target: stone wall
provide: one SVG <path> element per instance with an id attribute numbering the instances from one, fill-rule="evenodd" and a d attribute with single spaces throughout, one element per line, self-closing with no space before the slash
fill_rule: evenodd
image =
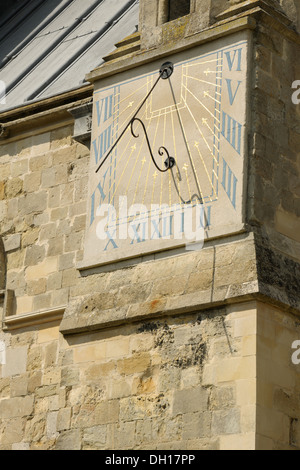
<path id="1" fill-rule="evenodd" d="M 74 264 L 80 260 L 86 215 L 86 192 L 88 161 L 89 153 L 87 148 L 71 140 L 73 127 L 65 127 L 8 144 L 1 147 L 1 159 L 0 176 L 3 187 L 2 199 L 0 203 L 1 223 L 1 233 L 7 240 L 7 288 L 15 292 L 16 301 L 14 313 L 20 314 L 68 304 L 70 287 L 75 284 L 78 274 Z"/>
<path id="2" fill-rule="evenodd" d="M 300 144 L 299 107 L 292 102 L 292 84 L 300 75 L 299 60 L 300 46 L 299 35 L 272 21 L 266 16 L 264 21 L 260 23 L 254 35 L 253 67 L 253 90 L 251 99 L 253 139 L 251 145 L 249 162 L 248 197 L 248 221 L 256 235 L 258 262 L 258 274 L 262 288 L 267 294 L 282 300 L 288 297 L 288 303 L 298 308 L 300 244 L 300 165 L 299 154 Z"/>
<path id="3" fill-rule="evenodd" d="M 255 379 L 256 373 L 255 340 L 256 318 L 254 302 L 240 307 L 231 307 L 196 313 L 192 315 L 149 321 L 78 336 L 63 337 L 55 324 L 31 328 L 11 333 L 7 353 L 10 365 L 2 366 L 2 378 L 0 382 L 0 429 L 1 449 L 183 449 L 255 448 Z"/>
<path id="4" fill-rule="evenodd" d="M 288 22 L 284 24 L 256 10 L 251 16 L 253 35 L 252 86 L 248 96 L 251 102 L 247 216 L 247 230 L 242 234 L 208 242 L 202 251 L 172 256 L 161 254 L 151 261 L 135 265 L 128 263 L 117 269 L 80 272 L 76 266 L 82 259 L 85 228 L 89 150 L 72 139 L 73 124 L 43 120 L 24 135 L 19 121 L 19 135 L 11 135 L 0 145 L 0 232 L 4 239 L 5 255 L 0 247 L 1 260 L 6 259 L 6 284 L 0 281 L 0 290 L 5 289 L 6 300 L 1 299 L 4 318 L 0 339 L 6 346 L 6 362 L 0 366 L 0 449 L 299 449 L 299 414 L 298 391 L 300 371 L 291 361 L 291 343 L 299 338 L 299 200 L 299 108 L 291 103 L 291 82 L 300 77 L 298 61 L 299 38 Z M 173 39 L 186 30 L 184 25 L 174 32 Z"/>
<path id="5" fill-rule="evenodd" d="M 294 341 L 299 341 L 300 336 L 299 323 L 299 318 L 289 314 L 285 311 L 265 304 L 259 303 L 257 307 L 257 375 L 259 379 L 257 386 L 257 413 L 256 417 L 257 435 L 256 448 L 266 450 L 299 450 L 300 446 L 299 421 L 299 388 L 300 366 L 292 362 L 292 354 L 296 352 L 292 347 Z"/>

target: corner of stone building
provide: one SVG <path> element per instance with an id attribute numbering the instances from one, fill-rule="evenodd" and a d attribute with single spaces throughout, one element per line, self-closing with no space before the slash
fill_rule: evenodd
<path id="1" fill-rule="evenodd" d="M 277 301 L 282 301 L 288 306 L 299 309 L 300 303 L 299 293 L 300 229 L 300 194 L 299 189 L 300 173 L 299 150 L 300 146 L 299 117 L 299 107 L 292 102 L 292 84 L 300 75 L 298 59 L 300 52 L 300 35 L 287 23 L 283 24 L 277 16 L 271 18 L 270 14 L 262 14 L 253 35 L 251 103 L 251 117 L 252 135 L 250 140 L 249 153 L 247 211 L 247 220 L 250 230 L 254 231 L 257 256 L 258 276 L 261 291 Z M 281 2 L 283 8 L 286 2 Z"/>

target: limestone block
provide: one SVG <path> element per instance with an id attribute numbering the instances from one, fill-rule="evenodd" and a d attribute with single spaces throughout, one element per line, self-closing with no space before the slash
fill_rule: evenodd
<path id="1" fill-rule="evenodd" d="M 44 414 L 35 414 L 33 418 L 31 420 L 27 420 L 25 430 L 25 434 L 24 436 L 26 441 L 31 443 L 31 445 L 36 442 L 37 442 L 41 441 L 46 432 L 46 428 L 47 422 Z"/>
<path id="2" fill-rule="evenodd" d="M 80 232 L 76 233 L 70 233 L 72 234 L 66 236 L 65 245 L 65 252 L 73 252 L 82 248 L 82 244 L 83 234 Z"/>
<path id="3" fill-rule="evenodd" d="M 33 307 L 33 297 L 31 296 L 25 296 L 21 297 L 17 297 L 16 300 L 16 313 L 19 314 L 28 313 L 32 311 Z"/>
<path id="4" fill-rule="evenodd" d="M 33 296 L 45 293 L 46 291 L 46 279 L 40 278 L 42 279 L 31 281 L 29 281 L 27 287 L 28 290 L 27 291 L 30 296 Z"/>
<path id="5" fill-rule="evenodd" d="M 51 308 L 51 294 L 49 293 L 43 293 L 45 294 L 41 294 L 34 296 L 33 301 L 33 310 L 35 311 L 44 310 L 48 308 Z"/>
<path id="6" fill-rule="evenodd" d="M 174 392 L 173 415 L 190 413 L 203 411 L 207 411 L 208 397 L 208 391 L 200 386 L 196 388 L 180 390 Z"/>
<path id="7" fill-rule="evenodd" d="M 20 418 L 14 418 L 6 421 L 4 426 L 3 433 L 1 436 L 1 444 L 8 446 L 12 445 L 21 441 L 23 437 L 24 429 L 24 419 Z"/>
<path id="8" fill-rule="evenodd" d="M 14 178 L 21 176 L 24 176 L 27 172 L 28 174 L 29 164 L 29 160 L 25 158 L 24 159 L 17 161 L 11 163 L 11 176 Z"/>
<path id="9" fill-rule="evenodd" d="M 19 376 L 11 378 L 11 385 L 10 383 L 11 391 L 11 397 L 19 397 L 26 396 L 28 392 L 28 374 L 24 374 Z"/>
<path id="10" fill-rule="evenodd" d="M 61 200 L 61 190 L 60 186 L 56 186 L 49 189 L 49 196 L 48 207 L 50 208 L 54 208 L 59 207 Z"/>
<path id="11" fill-rule="evenodd" d="M 34 245 L 37 241 L 39 237 L 39 229 L 36 227 L 31 230 L 27 230 L 27 232 L 23 233 L 22 234 L 22 244 L 23 248 L 26 248 L 27 246 Z"/>
<path id="12" fill-rule="evenodd" d="M 43 349 L 43 364 L 45 369 L 54 367 L 57 363 L 58 357 L 58 343 L 57 341 L 53 341 L 50 343 L 45 345 Z M 59 368 L 56 372 L 55 368 L 53 372 L 60 374 Z"/>
<path id="13" fill-rule="evenodd" d="M 25 274 L 26 280 L 35 280 L 40 278 L 44 278 L 53 273 L 57 271 L 58 261 L 58 257 L 52 257 L 44 259 L 40 264 L 34 266 L 30 266 L 26 268 L 26 272 Z"/>
<path id="14" fill-rule="evenodd" d="M 99 425 L 102 424 L 109 424 L 117 422 L 119 418 L 119 413 L 120 405 L 118 400 L 110 400 L 103 403 L 98 404 L 95 411 L 95 420 Z"/>
<path id="15" fill-rule="evenodd" d="M 217 435 L 236 434 L 240 433 L 240 409 L 234 408 L 229 410 L 215 411 L 213 412 L 212 421 L 212 434 Z"/>
<path id="16" fill-rule="evenodd" d="M 6 198 L 11 199 L 17 196 L 22 193 L 23 187 L 23 180 L 20 178 L 15 177 L 15 178 L 10 179 L 6 182 L 5 189 Z"/>
<path id="17" fill-rule="evenodd" d="M 53 396 L 57 395 L 58 391 L 59 388 L 57 384 L 49 384 L 51 385 L 46 385 L 39 387 L 36 391 L 36 397 L 39 398 L 44 398 Z"/>
<path id="18" fill-rule="evenodd" d="M 58 237 L 57 235 L 57 237 L 50 239 L 48 243 L 47 256 L 49 257 L 59 255 L 63 252 L 63 248 L 64 240 L 63 236 Z"/>
<path id="19" fill-rule="evenodd" d="M 206 437 L 207 438 L 211 437 L 211 432 L 212 412 L 204 412 L 202 413 L 188 413 L 183 416 L 183 428 L 182 437 L 184 440 L 200 438 Z"/>
<path id="20" fill-rule="evenodd" d="M 66 289 L 58 289 L 51 292 L 51 303 L 52 307 L 63 307 L 67 305 L 69 301 L 69 288 L 64 288 Z"/>
<path id="21" fill-rule="evenodd" d="M 17 451 L 29 451 L 30 449 L 30 444 L 25 442 L 21 442 L 13 444 L 12 445 L 12 450 Z"/>
<path id="22" fill-rule="evenodd" d="M 124 359 L 121 360 L 117 362 L 117 368 L 120 374 L 125 375 L 131 375 L 135 373 L 146 372 L 147 370 L 150 366 L 151 361 L 151 357 L 149 353 L 144 353 L 142 354 L 137 354 L 134 356 Z"/>
<path id="23" fill-rule="evenodd" d="M 54 411 L 47 414 L 46 433 L 48 438 L 56 438 L 58 435 L 57 430 L 57 426 L 58 412 L 56 411 Z"/>
<path id="24" fill-rule="evenodd" d="M 32 138 L 32 149 L 31 153 L 33 156 L 38 155 L 43 155 L 49 151 L 50 149 L 50 133 L 43 133 L 45 134 L 34 135 Z"/>
<path id="25" fill-rule="evenodd" d="M 65 408 L 60 410 L 59 410 L 57 418 L 57 430 L 60 431 L 64 431 L 70 429 L 71 421 L 71 408 Z"/>
<path id="26" fill-rule="evenodd" d="M 232 450 L 240 450 L 249 451 L 258 450 L 256 438 L 256 435 L 253 431 L 252 433 L 242 434 L 236 434 L 224 436 L 220 436 L 220 449 L 229 451 Z M 273 450 L 272 448 L 268 450 Z"/>
<path id="27" fill-rule="evenodd" d="M 5 250 L 6 252 L 13 251 L 21 247 L 21 234 L 15 234 L 13 235 L 9 235 L 5 237 L 4 238 L 4 244 Z"/>
<path id="28" fill-rule="evenodd" d="M 68 254 L 64 254 L 59 257 L 59 271 L 62 271 L 70 269 L 74 267 L 74 261 L 75 253 L 66 253 Z M 61 272 L 60 275 L 61 276 L 62 276 Z"/>
<path id="29" fill-rule="evenodd" d="M 135 438 L 135 423 L 133 422 L 122 422 L 114 426 L 115 440 L 115 447 L 119 449 L 129 449 L 133 447 L 134 446 Z"/>
<path id="30" fill-rule="evenodd" d="M 104 448 L 105 445 L 107 440 L 107 426 L 103 425 L 104 426 L 97 426 L 90 428 L 86 428 L 84 429 L 83 438 L 83 449 L 89 448 L 91 449 L 95 449 Z"/>
<path id="31" fill-rule="evenodd" d="M 79 382 L 79 369 L 74 367 L 63 367 L 61 371 L 61 386 L 73 386 L 78 384 Z"/>
<path id="32" fill-rule="evenodd" d="M 50 168 L 52 165 L 52 157 L 51 153 L 45 153 L 47 154 L 36 156 L 32 156 L 29 161 L 29 170 L 32 172 L 39 172 L 45 169 L 46 168 Z"/>
<path id="33" fill-rule="evenodd" d="M 51 145 L 51 150 L 59 149 L 63 147 L 71 147 L 72 143 L 72 138 L 71 138 L 73 130 L 71 126 L 67 127 L 63 127 L 59 129 L 53 130 L 51 133 L 50 139 Z"/>
<path id="34" fill-rule="evenodd" d="M 97 361 L 104 360 L 106 356 L 106 345 L 103 341 L 103 343 L 99 343 L 78 347 L 77 346 L 74 350 L 74 363 L 80 363 L 91 362 Z"/>
<path id="35" fill-rule="evenodd" d="M 117 358 L 121 358 L 128 355 L 129 351 L 129 346 L 130 342 L 129 338 L 124 337 L 124 338 L 107 342 L 106 349 L 106 355 L 108 359 Z"/>
<path id="36" fill-rule="evenodd" d="M 47 206 L 47 202 L 48 196 L 46 191 L 41 191 L 37 193 L 30 193 L 23 197 L 19 199 L 19 207 L 20 215 L 24 216 L 29 214 L 42 212 L 46 210 Z"/>
<path id="37" fill-rule="evenodd" d="M 2 366 L 2 377 L 10 377 L 23 374 L 26 372 L 27 360 L 27 347 L 20 347 L 16 348 L 6 348 L 6 364 Z"/>
<path id="38" fill-rule="evenodd" d="M 33 411 L 34 397 L 32 396 L 28 396 L 24 397 L 18 397 L 4 400 L 0 401 L 0 418 L 4 419 L 8 419 L 27 416 L 31 415 Z"/>
<path id="39" fill-rule="evenodd" d="M 47 327 L 47 324 L 45 327 L 43 326 L 40 327 L 38 332 L 37 343 L 40 344 L 46 343 L 58 340 L 59 338 L 59 326 L 54 325 L 52 326 Z"/>

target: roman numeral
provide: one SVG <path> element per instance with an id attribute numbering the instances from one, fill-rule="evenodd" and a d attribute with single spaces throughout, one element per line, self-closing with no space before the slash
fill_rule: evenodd
<path id="1" fill-rule="evenodd" d="M 241 154 L 241 143 L 242 129 L 242 125 L 234 119 L 224 112 L 222 112 L 222 131 L 221 133 L 230 144 L 237 152 L 239 154 Z"/>
<path id="2" fill-rule="evenodd" d="M 104 191 L 104 187 L 106 178 L 108 171 L 109 170 L 107 170 L 102 179 L 102 182 L 99 182 L 96 189 L 92 195 L 91 198 L 91 209 L 90 226 L 92 225 L 95 219 L 95 209 L 96 195 L 98 191 L 100 195 L 100 201 L 98 205 L 98 207 L 99 207 L 106 197 L 106 195 Z"/>
<path id="3" fill-rule="evenodd" d="M 113 117 L 113 111 L 114 95 L 112 94 L 99 101 L 97 101 L 96 104 L 97 121 L 98 127 L 102 131 L 98 137 L 92 142 L 95 155 L 95 159 L 96 165 L 106 153 L 110 147 L 112 143 L 112 124 L 107 127 L 102 132 L 103 124 Z"/>
<path id="4" fill-rule="evenodd" d="M 239 88 L 241 84 L 241 80 L 240 82 L 239 80 L 235 91 L 233 94 L 232 87 L 232 80 L 230 79 L 226 79 L 228 91 L 229 99 L 231 107 L 232 106 L 234 102 L 238 92 Z"/>
<path id="5" fill-rule="evenodd" d="M 95 161 L 97 165 L 103 156 L 111 146 L 112 126 L 111 124 L 109 127 L 102 132 L 98 138 L 93 141 L 93 144 L 95 156 Z"/>
<path id="6" fill-rule="evenodd" d="M 222 185 L 226 193 L 234 208 L 236 209 L 236 197 L 237 181 L 238 181 L 236 177 L 227 163 L 223 157 L 223 174 Z"/>
<path id="7" fill-rule="evenodd" d="M 235 71 L 241 71 L 242 54 L 242 50 L 241 48 L 233 51 L 227 52 L 225 53 L 227 60 L 228 66 L 230 71 L 232 71 L 234 66 L 235 62 L 237 63 Z"/>
<path id="8" fill-rule="evenodd" d="M 96 102 L 97 117 L 98 127 L 100 126 L 102 116 L 103 114 L 103 123 L 105 122 L 112 117 L 113 111 L 113 99 L 114 95 L 113 94 L 101 100 Z"/>

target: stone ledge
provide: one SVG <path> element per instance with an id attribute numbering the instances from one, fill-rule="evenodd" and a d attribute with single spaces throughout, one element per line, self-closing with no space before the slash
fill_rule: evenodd
<path id="1" fill-rule="evenodd" d="M 92 83 L 103 78 L 108 77 L 114 74 L 129 70 L 138 66 L 147 64 L 155 60 L 163 59 L 171 54 L 169 53 L 175 54 L 182 51 L 217 39 L 244 30 L 254 30 L 256 27 L 256 20 L 248 16 L 233 20 L 232 19 L 221 25 L 216 25 L 198 33 L 194 33 L 187 37 L 180 40 L 175 43 L 164 45 L 150 49 L 147 52 L 143 51 L 138 51 L 129 58 L 125 58 L 124 60 L 120 60 L 115 63 L 106 63 L 95 69 L 86 75 L 86 80 Z"/>
<path id="2" fill-rule="evenodd" d="M 229 244 L 208 247 L 200 251 L 171 258 L 147 262 L 115 272 L 93 274 L 85 277 L 85 290 L 75 292 L 76 296 L 67 307 L 59 330 L 65 335 L 97 330 L 167 316 L 187 314 L 240 302 L 258 299 L 284 308 L 299 316 L 300 310 L 300 296 L 297 290 L 299 263 L 271 249 L 268 239 L 263 241 L 252 233 L 245 239 Z M 94 293 L 86 295 L 89 290 Z"/>
<path id="3" fill-rule="evenodd" d="M 5 317 L 3 323 L 3 330 L 5 331 L 18 329 L 36 325 L 39 325 L 56 321 L 61 321 L 66 308 L 67 307 L 63 306 L 58 308 L 43 310 L 26 314 L 12 316 L 10 317 Z"/>

